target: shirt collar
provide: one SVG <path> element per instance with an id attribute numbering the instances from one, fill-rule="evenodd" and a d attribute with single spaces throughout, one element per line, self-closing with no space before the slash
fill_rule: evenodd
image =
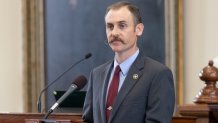
<path id="1" fill-rule="evenodd" d="M 120 64 L 117 64 L 119 63 L 115 60 L 117 59 L 114 59 L 114 68 L 113 68 L 114 70 L 116 66 L 119 65 L 121 69 L 121 71 L 124 76 L 128 74 L 127 73 L 130 67 L 137 57 L 139 53 L 139 48 L 134 54 L 125 60 L 125 61 Z"/>

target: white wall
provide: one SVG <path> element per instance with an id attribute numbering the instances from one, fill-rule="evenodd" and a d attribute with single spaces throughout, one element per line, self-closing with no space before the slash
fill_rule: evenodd
<path id="1" fill-rule="evenodd" d="M 0 100 L 1 98 L 0 112 L 22 112 L 23 110 L 23 105 L 22 76 L 22 43 L 22 11 L 21 0 L 0 0 Z"/>
<path id="2" fill-rule="evenodd" d="M 218 0 L 184 0 L 184 61 L 184 77 L 185 75 L 184 82 L 184 94 L 185 100 L 184 98 L 185 103 L 192 103 L 193 98 L 194 98 L 199 91 L 204 85 L 204 83 L 199 79 L 198 74 L 202 68 L 206 66 L 207 65 L 209 60 L 218 57 L 218 13 L 217 15 L 218 9 Z"/>

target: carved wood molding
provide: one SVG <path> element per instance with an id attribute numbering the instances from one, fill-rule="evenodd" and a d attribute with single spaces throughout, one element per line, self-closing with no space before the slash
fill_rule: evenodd
<path id="1" fill-rule="evenodd" d="M 184 83 L 183 85 L 184 81 L 184 56 L 183 45 L 184 47 L 183 40 L 183 0 L 178 0 L 177 7 L 177 12 L 176 10 L 177 14 L 177 31 L 178 29 L 176 36 L 177 34 L 177 49 L 178 47 L 177 52 L 177 71 L 178 69 L 177 74 L 177 79 L 178 77 L 177 83 L 178 83 L 176 87 L 178 91 L 177 92 L 177 96 L 178 104 L 183 104 L 184 100 L 184 94 L 183 92 L 184 88 L 183 90 Z"/>
<path id="2" fill-rule="evenodd" d="M 24 59 L 23 57 L 24 63 L 24 94 L 24 100 L 25 98 L 24 107 L 24 111 L 29 112 L 35 112 L 37 109 L 37 99 L 42 88 L 43 88 L 44 84 L 44 44 L 43 13 L 43 0 L 24 0 L 22 1 L 23 7 L 23 33 L 24 38 L 23 45 L 23 49 Z"/>
<path id="3" fill-rule="evenodd" d="M 171 0 L 166 0 L 165 3 L 165 30 L 166 44 L 165 49 L 166 59 L 166 65 L 170 67 L 173 73 L 175 82 L 176 96 L 176 100 L 177 104 L 183 104 L 183 0 L 177 0 L 179 1 Z"/>

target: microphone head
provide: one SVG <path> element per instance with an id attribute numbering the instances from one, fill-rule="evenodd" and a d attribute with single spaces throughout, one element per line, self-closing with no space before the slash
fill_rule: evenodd
<path id="1" fill-rule="evenodd" d="M 86 85 L 87 81 L 86 77 L 83 75 L 78 76 L 75 80 L 74 80 L 72 84 L 75 84 L 76 85 L 78 90 L 82 89 L 85 85 Z"/>
<path id="2" fill-rule="evenodd" d="M 93 54 L 89 53 L 85 55 L 85 59 L 87 59 L 91 57 L 92 55 Z"/>

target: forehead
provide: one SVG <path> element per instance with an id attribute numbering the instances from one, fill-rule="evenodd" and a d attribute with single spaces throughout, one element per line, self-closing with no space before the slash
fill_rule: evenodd
<path id="1" fill-rule="evenodd" d="M 131 22 L 133 23 L 133 16 L 131 12 L 129 11 L 127 7 L 122 7 L 118 9 L 113 10 L 115 9 L 110 10 L 105 17 L 105 22 L 108 23 L 114 23 L 124 21 L 132 23 Z"/>

